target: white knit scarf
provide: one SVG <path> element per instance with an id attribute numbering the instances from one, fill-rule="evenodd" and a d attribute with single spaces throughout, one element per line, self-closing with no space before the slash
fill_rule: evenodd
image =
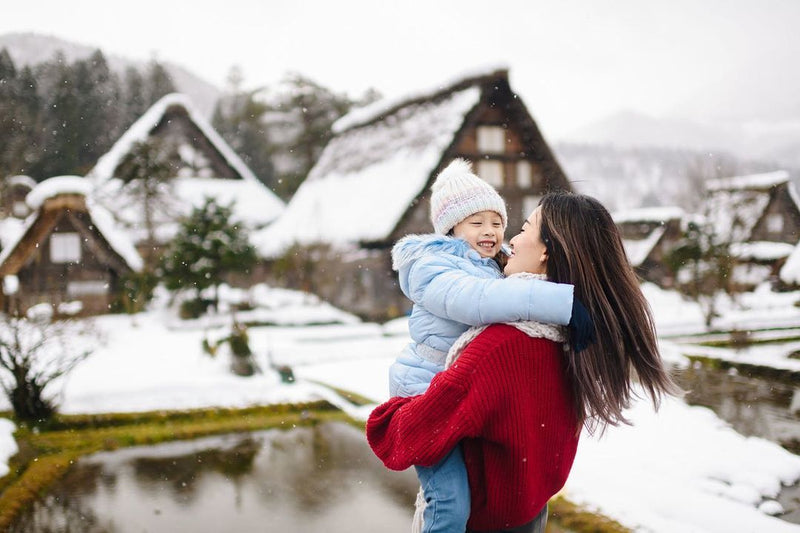
<path id="1" fill-rule="evenodd" d="M 561 344 L 567 340 L 563 327 L 549 324 L 544 324 L 533 321 L 522 321 L 518 322 L 508 322 L 507 324 L 516 328 L 532 338 L 545 338 Z M 472 327 L 465 332 L 454 342 L 453 346 L 449 349 L 444 368 L 449 368 L 463 352 L 467 345 L 489 326 Z M 412 533 L 421 533 L 423 529 L 423 517 L 426 504 L 422 488 L 420 488 L 415 503 L 415 512 L 412 522 Z M 546 280 L 546 276 L 542 274 L 518 273 L 511 276 L 517 278 Z"/>

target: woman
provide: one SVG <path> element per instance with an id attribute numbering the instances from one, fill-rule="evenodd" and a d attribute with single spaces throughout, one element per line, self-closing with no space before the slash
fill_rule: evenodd
<path id="1" fill-rule="evenodd" d="M 591 197 L 566 193 L 547 194 L 510 243 L 513 251 L 505 268 L 506 275 L 546 274 L 550 281 L 575 285 L 575 297 L 584 302 L 595 323 L 596 342 L 577 354 L 568 346 L 531 333 L 537 328 L 494 324 L 478 334 L 448 369 L 435 377 L 425 395 L 392 399 L 374 410 L 367 423 L 367 436 L 373 450 L 389 469 L 401 470 L 413 465 L 432 466 L 460 443 L 467 468 L 472 502 L 468 531 L 521 532 L 544 531 L 547 501 L 564 485 L 575 457 L 581 426 L 593 429 L 626 422 L 623 412 L 635 394 L 633 375 L 657 407 L 663 394 L 678 392 L 660 360 L 652 316 L 624 253 L 619 232 L 605 208 Z"/>

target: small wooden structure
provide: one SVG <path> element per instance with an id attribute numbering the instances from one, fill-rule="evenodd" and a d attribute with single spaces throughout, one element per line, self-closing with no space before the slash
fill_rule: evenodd
<path id="1" fill-rule="evenodd" d="M 769 173 L 731 177 L 707 182 L 707 187 L 710 193 L 706 207 L 707 216 L 720 242 L 730 243 L 730 249 L 737 262 L 734 268 L 733 279 L 741 288 L 750 289 L 766 281 L 778 281 L 781 268 L 800 240 L 800 199 L 787 171 L 777 171 Z"/>
<path id="2" fill-rule="evenodd" d="M 3 281 L 2 306 L 5 312 L 23 312 L 31 306 L 41 303 L 50 303 L 58 314 L 97 314 L 107 312 L 118 289 L 121 276 L 141 268 L 143 263 L 131 243 L 114 226 L 110 215 L 98 206 L 92 206 L 87 197 L 91 185 L 83 178 L 72 175 L 47 179 L 29 194 L 28 202 L 34 210 L 14 242 L 0 252 L 0 277 Z"/>
<path id="3" fill-rule="evenodd" d="M 620 230 L 627 256 L 638 275 L 643 279 L 654 283 L 664 288 L 671 288 L 675 283 L 674 274 L 667 266 L 665 259 L 672 248 L 682 236 L 681 222 L 684 214 L 682 208 L 666 206 L 633 209 L 615 213 L 614 220 Z"/>
<path id="4" fill-rule="evenodd" d="M 398 100 L 382 101 L 351 113 L 334 124 L 334 136 L 278 220 L 252 238 L 263 257 L 274 260 L 270 281 L 310 290 L 337 306 L 369 319 L 385 319 L 404 313 L 410 306 L 399 290 L 391 268 L 390 251 L 395 241 L 407 234 L 432 232 L 429 216 L 430 186 L 438 173 L 457 156 L 472 161 L 475 172 L 498 190 L 508 204 L 509 222 L 507 237 L 515 233 L 546 191 L 571 189 L 569 182 L 521 98 L 510 88 L 507 69 L 499 68 L 459 79 L 447 85 Z M 297 271 L 313 269 L 300 279 Z"/>
<path id="5" fill-rule="evenodd" d="M 23 175 L 14 175 L 4 179 L 2 185 L 2 190 L 0 190 L 0 217 L 7 217 L 26 218 L 30 213 L 30 207 L 26 204 L 25 199 L 27 195 L 37 184 L 33 178 Z"/>

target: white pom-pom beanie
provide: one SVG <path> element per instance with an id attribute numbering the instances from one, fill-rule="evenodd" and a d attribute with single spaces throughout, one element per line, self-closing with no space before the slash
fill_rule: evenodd
<path id="1" fill-rule="evenodd" d="M 504 231 L 507 225 L 507 217 L 506 204 L 494 188 L 483 180 L 474 174 L 470 163 L 463 159 L 455 159 L 444 169 L 440 172 L 432 186 L 430 218 L 436 233 L 446 235 L 453 227 L 466 218 L 476 213 L 487 210 L 497 212 L 501 217 Z"/>

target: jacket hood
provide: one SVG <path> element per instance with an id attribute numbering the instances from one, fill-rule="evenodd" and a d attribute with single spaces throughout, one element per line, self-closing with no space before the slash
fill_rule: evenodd
<path id="1" fill-rule="evenodd" d="M 477 257 L 481 256 L 471 248 L 468 243 L 462 239 L 434 234 L 417 235 L 413 234 L 402 238 L 395 244 L 392 250 L 392 268 L 397 271 L 423 256 L 433 253 L 445 253 L 466 257 L 473 252 Z"/>

